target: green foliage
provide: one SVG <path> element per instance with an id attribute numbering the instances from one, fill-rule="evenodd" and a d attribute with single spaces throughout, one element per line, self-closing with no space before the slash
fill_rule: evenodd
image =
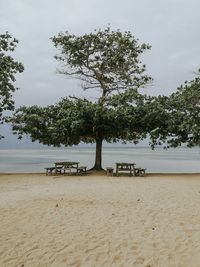
<path id="1" fill-rule="evenodd" d="M 181 143 L 187 143 L 188 146 L 200 145 L 200 78 L 198 77 L 193 80 L 193 81 L 184 83 L 186 84 L 180 87 L 176 93 L 171 95 L 170 101 L 172 112 L 174 119 L 171 124 L 170 129 L 177 137 L 172 139 L 171 144 L 174 146 Z"/>
<path id="2" fill-rule="evenodd" d="M 151 117 L 150 122 L 151 123 L 155 122 L 158 126 L 157 128 L 155 127 L 153 131 L 149 132 L 152 140 L 152 145 L 159 144 L 164 142 L 167 147 L 176 147 L 184 144 L 190 147 L 200 145 L 200 78 L 198 77 L 190 82 L 186 82 L 174 93 L 168 97 L 160 96 L 152 101 L 149 105 L 149 117 Z"/>
<path id="3" fill-rule="evenodd" d="M 68 76 L 82 80 L 84 89 L 98 88 L 102 92 L 99 98 L 95 103 L 86 99 L 80 99 L 75 97 L 62 99 L 59 103 L 42 108 L 37 106 L 27 107 L 22 107 L 16 111 L 12 120 L 14 133 L 18 134 L 20 138 L 25 134 L 30 134 L 32 141 L 39 140 L 40 143 L 57 146 L 64 145 L 66 146 L 77 144 L 81 142 L 101 144 L 96 147 L 96 155 L 95 168 L 101 170 L 101 149 L 102 141 L 115 142 L 121 140 L 125 142 L 130 141 L 136 142 L 146 136 L 147 128 L 141 118 L 143 117 L 145 98 L 137 92 L 139 88 L 143 87 L 151 81 L 151 78 L 145 74 L 145 65 L 141 64 L 139 57 L 145 50 L 150 49 L 150 46 L 145 44 L 139 45 L 138 42 L 130 32 L 111 31 L 110 28 L 103 30 L 99 30 L 92 33 L 79 36 L 72 35 L 67 32 L 51 39 L 60 52 L 55 58 L 61 63 L 60 72 Z"/>
<path id="4" fill-rule="evenodd" d="M 80 36 L 71 35 L 69 32 L 61 33 L 56 37 L 53 37 L 52 40 L 57 48 L 60 50 L 60 54 L 55 57 L 61 64 L 60 73 L 82 80 L 84 89 L 93 88 L 100 88 L 102 92 L 102 97 L 109 95 L 112 92 L 117 92 L 130 88 L 137 89 L 145 85 L 152 80 L 150 77 L 144 74 L 146 66 L 141 64 L 139 57 L 145 50 L 150 49 L 150 45 L 146 44 L 139 45 L 137 39 L 129 32 L 112 31 L 109 27 L 104 30 L 97 30 L 93 33 L 87 34 Z"/>
<path id="5" fill-rule="evenodd" d="M 8 110 L 13 110 L 14 108 L 14 102 L 12 98 L 12 93 L 18 88 L 15 88 L 13 84 L 15 81 L 15 75 L 19 72 L 23 72 L 24 68 L 22 64 L 14 60 L 8 53 L 14 51 L 18 42 L 15 38 L 11 38 L 13 37 L 7 32 L 4 34 L 0 35 L 0 123 L 3 123 L 4 119 L 3 115 L 3 111 Z M 1 134 L 0 138 L 2 138 Z"/>
<path id="6" fill-rule="evenodd" d="M 105 105 L 100 105 L 87 100 L 88 99 L 74 99 L 64 98 L 57 104 L 45 107 L 44 108 L 36 106 L 19 108 L 12 119 L 14 133 L 17 133 L 20 137 L 24 134 L 30 134 L 33 141 L 38 140 L 44 144 L 59 146 L 63 144 L 67 146 L 80 143 L 80 142 L 93 143 L 98 139 L 105 140 L 108 142 L 116 142 L 120 140 L 127 141 L 133 141 L 137 142 L 143 135 L 145 137 L 143 126 L 140 119 L 142 109 L 142 105 L 132 106 L 132 104 L 114 106 L 112 102 L 107 101 Z"/>
<path id="7" fill-rule="evenodd" d="M 139 94 L 138 89 L 143 87 L 151 81 L 151 78 L 145 74 L 145 66 L 140 63 L 139 56 L 151 47 L 145 44 L 139 45 L 138 42 L 130 32 L 111 31 L 110 28 L 103 30 L 99 30 L 92 33 L 79 36 L 72 35 L 67 32 L 52 38 L 55 45 L 61 52 L 55 57 L 60 63 L 60 72 L 70 77 L 82 80 L 84 89 L 98 88 L 101 92 L 99 99 L 95 102 L 85 99 L 81 99 L 74 97 L 63 98 L 61 101 L 54 105 L 43 107 L 34 106 L 30 107 L 22 107 L 17 110 L 12 118 L 13 130 L 21 138 L 23 134 L 29 134 L 33 142 L 36 140 L 44 144 L 57 146 L 64 145 L 66 146 L 79 144 L 80 142 L 102 144 L 102 139 L 108 142 L 129 141 L 136 143 L 148 135 L 151 139 L 151 143 L 152 148 L 159 144 L 176 147 L 184 143 L 189 146 L 200 145 L 200 78 L 198 77 L 191 82 L 187 82 L 169 97 L 165 96 L 152 97 Z M 97 146 L 96 155 L 95 168 L 101 170 L 101 147 Z"/>

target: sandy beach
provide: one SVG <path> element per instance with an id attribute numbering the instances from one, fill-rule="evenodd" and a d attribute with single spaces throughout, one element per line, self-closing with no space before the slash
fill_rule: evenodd
<path id="1" fill-rule="evenodd" d="M 0 174 L 0 267 L 6 267 L 10 266 L 17 267 L 66 267 L 70 266 L 79 267 L 107 267 L 114 266 L 127 267 L 131 266 L 138 267 L 200 267 L 200 174 L 192 175 L 147 175 L 147 177 L 109 177 L 93 174 L 83 177 L 46 176 L 42 174 Z"/>

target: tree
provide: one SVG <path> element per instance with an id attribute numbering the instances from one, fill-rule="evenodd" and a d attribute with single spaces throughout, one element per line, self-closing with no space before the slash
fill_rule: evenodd
<path id="1" fill-rule="evenodd" d="M 5 34 L 1 34 L 0 37 L 0 123 L 3 123 L 4 121 L 3 111 L 8 110 L 13 110 L 14 108 L 14 100 L 13 102 L 12 96 L 13 92 L 17 90 L 13 83 L 15 82 L 15 76 L 19 71 L 19 73 L 23 72 L 24 68 L 22 64 L 14 60 L 8 53 L 14 51 L 18 42 L 15 38 L 14 38 L 7 32 Z M 3 136 L 0 135 L 0 140 Z"/>
<path id="2" fill-rule="evenodd" d="M 96 88 L 100 90 L 100 95 L 97 101 L 93 102 L 88 99 L 82 99 L 75 97 L 65 98 L 58 103 L 54 105 L 43 108 L 37 106 L 20 108 L 15 114 L 13 120 L 13 130 L 21 136 L 25 133 L 30 134 L 33 141 L 38 140 L 43 143 L 56 146 L 77 144 L 82 141 L 88 143 L 96 143 L 96 155 L 94 169 L 98 170 L 102 170 L 102 144 L 103 140 L 110 142 L 116 142 L 120 140 L 127 141 L 137 141 L 145 136 L 144 127 L 140 122 L 140 119 L 143 102 L 143 98 L 138 92 L 139 87 L 143 87 L 151 81 L 151 78 L 145 74 L 145 65 L 141 64 L 139 57 L 144 51 L 150 49 L 150 46 L 146 44 L 139 45 L 137 39 L 129 32 L 111 31 L 110 27 L 103 30 L 99 30 L 92 33 L 79 36 L 72 35 L 67 32 L 51 39 L 60 51 L 59 55 L 55 57 L 61 64 L 59 72 L 67 76 L 83 81 L 82 85 L 83 89 L 92 89 Z"/>
<path id="3" fill-rule="evenodd" d="M 164 96 L 160 96 L 151 101 L 148 106 L 149 112 L 147 115 L 150 123 L 153 123 L 152 116 L 154 117 L 154 124 L 160 127 L 154 127 L 150 134 L 152 141 L 152 145 L 160 144 L 165 143 L 166 147 L 177 147 L 183 144 L 189 147 L 200 145 L 200 77 L 196 77 L 195 79 L 189 82 L 186 81 L 184 85 L 181 85 L 176 92 L 172 94 L 168 97 Z"/>
<path id="4" fill-rule="evenodd" d="M 98 170 L 102 170 L 102 141 L 104 140 L 108 142 L 129 141 L 133 141 L 137 143 L 139 139 L 145 138 L 144 124 L 141 118 L 143 110 L 142 108 L 143 98 L 135 91 L 135 98 L 131 97 L 131 103 L 122 104 L 126 97 L 121 95 L 108 100 L 104 105 L 100 105 L 96 102 L 92 102 L 86 99 L 76 99 L 64 98 L 59 103 L 45 107 L 31 106 L 33 107 L 22 107 L 17 110 L 12 120 L 14 133 L 17 133 L 21 139 L 23 134 L 30 134 L 32 141 L 38 140 L 42 143 L 48 145 L 53 145 L 58 147 L 62 144 L 66 146 L 76 145 L 81 142 L 88 143 L 92 143 L 96 142 L 96 156 L 94 169 Z M 132 105 L 134 101 L 135 106 Z"/>
<path id="5" fill-rule="evenodd" d="M 63 74 L 83 81 L 82 87 L 85 89 L 99 88 L 101 92 L 100 102 L 105 97 L 116 91 L 117 92 L 131 88 L 137 89 L 147 84 L 151 79 L 150 77 L 144 74 L 145 70 L 145 65 L 141 65 L 139 57 L 145 50 L 150 49 L 150 45 L 146 44 L 139 45 L 137 39 L 129 32 L 122 33 L 118 30 L 113 32 L 109 27 L 104 30 L 99 30 L 94 33 L 78 36 L 72 35 L 67 32 L 63 34 L 62 32 L 56 37 L 51 38 L 57 48 L 60 50 L 60 54 L 54 57 L 61 63 L 61 66 L 59 72 Z"/>

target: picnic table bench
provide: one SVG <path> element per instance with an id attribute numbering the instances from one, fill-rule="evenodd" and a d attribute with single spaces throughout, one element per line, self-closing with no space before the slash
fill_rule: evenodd
<path id="1" fill-rule="evenodd" d="M 55 171 L 55 167 L 49 167 L 45 168 L 46 170 L 46 175 L 52 175 Z"/>
<path id="2" fill-rule="evenodd" d="M 134 169 L 135 174 L 134 172 L 135 176 L 145 176 L 145 174 L 146 168 L 134 168 Z"/>
<path id="3" fill-rule="evenodd" d="M 136 167 L 134 166 L 137 164 L 133 163 L 130 163 L 123 162 L 119 163 L 116 163 L 116 176 L 119 176 L 120 171 L 121 173 L 128 172 L 130 176 L 145 176 L 146 168 Z"/>
<path id="4" fill-rule="evenodd" d="M 119 163 L 116 163 L 116 176 L 118 176 L 121 171 L 123 173 L 128 171 L 130 176 L 132 176 L 136 173 L 134 173 L 134 169 L 135 163 L 130 163 L 123 162 Z"/>
<path id="5" fill-rule="evenodd" d="M 67 172 L 70 176 L 72 173 L 77 174 L 83 175 L 87 173 L 87 167 L 85 166 L 80 166 L 79 168 L 79 162 L 56 162 L 54 167 L 49 167 L 45 168 L 46 170 L 46 175 L 61 174 L 67 174 Z"/>
<path id="6" fill-rule="evenodd" d="M 107 177 L 108 176 L 113 176 L 113 171 L 115 170 L 111 167 L 107 167 L 106 170 Z"/>
<path id="7" fill-rule="evenodd" d="M 84 175 L 87 173 L 87 167 L 85 166 L 81 166 L 76 169 L 77 171 L 76 175 L 77 174 Z"/>
<path id="8" fill-rule="evenodd" d="M 78 168 L 79 162 L 71 162 L 67 161 L 65 162 L 56 162 L 55 165 L 55 171 L 56 175 L 58 173 L 60 173 L 60 168 L 64 174 L 68 172 L 71 174 L 73 168 L 74 169 L 76 170 Z"/>

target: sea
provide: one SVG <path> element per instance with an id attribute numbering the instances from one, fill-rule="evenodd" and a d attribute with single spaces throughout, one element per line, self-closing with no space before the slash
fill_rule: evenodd
<path id="1" fill-rule="evenodd" d="M 111 167 L 115 168 L 117 162 L 127 162 L 136 163 L 136 167 L 146 168 L 148 173 L 200 173 L 200 147 L 188 148 L 183 147 L 174 149 L 169 149 L 157 148 L 153 151 L 148 147 L 131 147 L 104 147 L 102 155 L 102 168 Z M 80 166 L 87 166 L 89 170 L 92 166 L 93 167 L 95 155 L 95 147 L 69 147 L 67 148 L 27 149 L 0 149 L 0 173 L 41 173 L 45 171 L 44 168 L 54 166 L 54 162 L 69 161 L 76 161 L 80 162 Z"/>

